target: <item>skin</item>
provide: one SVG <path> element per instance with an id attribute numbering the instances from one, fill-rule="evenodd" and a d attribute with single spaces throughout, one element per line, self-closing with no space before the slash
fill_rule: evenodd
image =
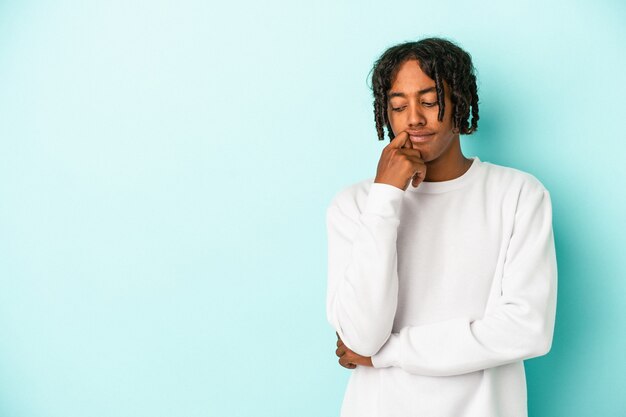
<path id="1" fill-rule="evenodd" d="M 438 110 L 436 91 L 431 91 L 419 94 L 420 91 L 435 86 L 435 81 L 422 71 L 417 60 L 411 59 L 401 64 L 394 79 L 388 95 L 392 93 L 402 93 L 406 97 L 391 97 L 388 101 L 387 113 L 395 138 L 383 149 L 378 167 L 375 182 L 390 184 L 402 189 L 406 189 L 410 180 L 413 179 L 413 185 L 418 186 L 422 181 L 433 182 L 450 180 L 459 177 L 468 170 L 473 160 L 465 157 L 461 151 L 459 133 L 458 129 L 454 128 L 452 105 L 448 84 L 444 80 L 445 113 L 442 121 L 437 120 Z M 407 130 L 424 130 L 435 133 L 427 142 L 419 142 L 410 140 Z"/>
<path id="2" fill-rule="evenodd" d="M 354 369 L 357 365 L 368 366 L 373 367 L 371 357 L 367 357 L 359 355 L 354 352 L 344 345 L 342 340 L 336 332 L 338 339 L 336 345 L 337 345 L 336 354 L 339 358 L 339 364 L 344 367 L 348 369 Z"/>
<path id="3" fill-rule="evenodd" d="M 471 167 L 472 160 L 465 157 L 461 150 L 459 132 L 454 126 L 452 117 L 453 111 L 448 85 L 444 80 L 445 112 L 442 121 L 437 120 L 438 110 L 436 91 L 419 94 L 419 91 L 435 86 L 435 81 L 422 71 L 417 60 L 411 59 L 400 65 L 389 92 L 403 93 L 406 97 L 392 97 L 388 102 L 387 114 L 395 137 L 383 150 L 378 164 L 375 182 L 389 184 L 405 190 L 410 182 L 416 187 L 423 181 L 432 182 L 451 180 L 464 174 Z M 362 356 L 350 350 L 336 333 L 338 337 L 336 354 L 339 358 L 339 365 L 352 370 L 358 366 L 372 366 L 371 357 Z M 427 142 L 412 141 L 407 130 L 435 132 Z"/>

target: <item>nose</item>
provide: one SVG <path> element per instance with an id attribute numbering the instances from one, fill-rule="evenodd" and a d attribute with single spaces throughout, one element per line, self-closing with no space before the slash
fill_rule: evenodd
<path id="1" fill-rule="evenodd" d="M 425 126 L 426 122 L 426 119 L 419 104 L 414 104 L 409 106 L 409 116 L 408 123 L 409 127 Z"/>

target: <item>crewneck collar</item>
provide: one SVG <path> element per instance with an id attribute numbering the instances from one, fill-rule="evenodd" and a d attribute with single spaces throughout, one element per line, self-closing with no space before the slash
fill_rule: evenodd
<path id="1" fill-rule="evenodd" d="M 481 168 L 482 163 L 477 155 L 471 158 L 473 162 L 465 173 L 458 177 L 450 180 L 430 182 L 422 181 L 417 187 L 413 187 L 412 182 L 410 182 L 406 190 L 411 192 L 426 193 L 440 193 L 460 188 L 468 183 L 475 177 Z"/>

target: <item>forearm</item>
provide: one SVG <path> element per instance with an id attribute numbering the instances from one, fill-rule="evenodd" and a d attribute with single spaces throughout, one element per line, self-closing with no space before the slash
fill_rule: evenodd
<path id="1" fill-rule="evenodd" d="M 520 205 L 516 218 L 515 228 L 509 242 L 505 242 L 508 248 L 503 268 L 499 275 L 499 292 L 494 294 L 487 304 L 484 316 L 480 318 L 458 317 L 440 322 L 402 328 L 399 333 L 393 333 L 383 347 L 372 358 L 374 367 L 398 366 L 411 373 L 433 376 L 445 376 L 462 374 L 544 355 L 551 347 L 555 322 L 557 293 L 557 268 L 555 247 L 551 219 L 551 204 L 548 192 L 539 190 L 526 198 Z"/>
<path id="2" fill-rule="evenodd" d="M 328 319 L 348 348 L 361 355 L 370 356 L 377 352 L 390 335 L 396 311 L 398 296 L 397 253 L 396 244 L 403 190 L 389 185 L 373 183 L 363 210 L 359 215 L 349 215 L 338 204 L 330 205 L 327 214 L 328 236 L 328 280 L 327 313 Z"/>

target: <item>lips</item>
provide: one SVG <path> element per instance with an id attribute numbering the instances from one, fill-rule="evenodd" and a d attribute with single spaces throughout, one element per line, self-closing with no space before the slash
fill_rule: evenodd
<path id="1" fill-rule="evenodd" d="M 425 142 L 431 139 L 435 134 L 434 132 L 416 131 L 406 131 L 409 135 L 410 140 L 413 142 Z"/>
<path id="2" fill-rule="evenodd" d="M 424 131 L 406 130 L 407 133 L 411 136 L 425 136 L 434 134 L 434 132 L 430 131 Z"/>

